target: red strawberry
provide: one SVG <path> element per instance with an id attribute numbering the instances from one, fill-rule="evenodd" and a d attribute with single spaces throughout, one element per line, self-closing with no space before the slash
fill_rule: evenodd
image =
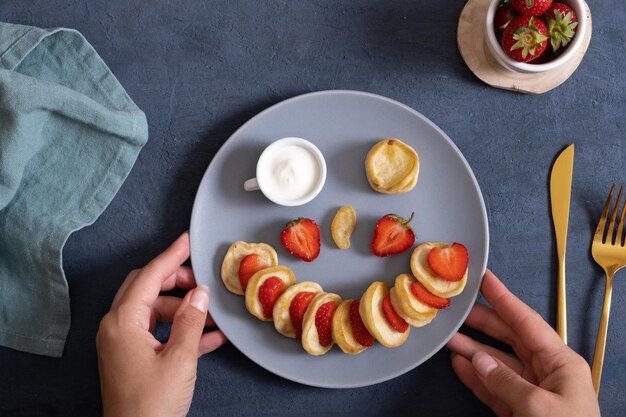
<path id="1" fill-rule="evenodd" d="M 372 251 L 376 256 L 383 257 L 400 253 L 411 247 L 415 241 L 415 235 L 409 224 L 414 216 L 413 212 L 408 220 L 407 220 L 395 214 L 388 214 L 379 219 L 375 227 L 372 243 Z"/>
<path id="2" fill-rule="evenodd" d="M 544 14 L 548 9 L 552 3 L 552 0 L 511 0 L 511 4 L 516 11 L 522 15 L 527 16 L 539 16 Z"/>
<path id="3" fill-rule="evenodd" d="M 331 328 L 331 323 L 333 315 L 335 311 L 336 305 L 336 301 L 328 301 L 320 306 L 317 311 L 315 317 L 315 323 L 318 334 L 319 341 L 320 345 L 325 347 L 330 346 L 333 342 Z"/>
<path id="4" fill-rule="evenodd" d="M 528 62 L 538 57 L 545 51 L 548 41 L 547 30 L 545 25 L 539 18 L 524 16 L 520 16 L 512 20 L 503 34 L 502 42 L 502 46 L 505 53 L 511 58 L 519 62 Z"/>
<path id="5" fill-rule="evenodd" d="M 445 280 L 455 282 L 461 280 L 465 274 L 468 264 L 468 251 L 464 245 L 455 242 L 448 248 L 443 248 L 433 247 L 429 253 L 427 260 L 430 267 L 437 276 Z"/>
<path id="6" fill-rule="evenodd" d="M 567 46 L 567 45 L 575 35 L 578 22 L 576 15 L 571 8 L 564 4 L 555 2 L 551 6 L 546 13 L 547 28 L 550 39 L 550 45 L 555 52 L 560 48 Z"/>
<path id="7" fill-rule="evenodd" d="M 268 267 L 269 265 L 262 261 L 261 255 L 253 253 L 246 256 L 241 260 L 239 267 L 239 273 L 238 271 L 239 278 L 243 292 L 245 293 L 249 279 L 253 275 L 260 270 Z"/>
<path id="8" fill-rule="evenodd" d="M 288 223 L 281 233 L 281 243 L 289 253 L 307 262 L 310 262 L 317 258 L 320 252 L 320 231 L 318 226 L 314 220 L 300 217 Z"/>
<path id="9" fill-rule="evenodd" d="M 272 318 L 274 305 L 277 299 L 285 290 L 285 285 L 284 281 L 277 277 L 274 276 L 267 278 L 259 288 L 258 297 L 263 309 L 264 316 L 269 319 Z"/>
<path id="10" fill-rule="evenodd" d="M 360 300 L 354 300 L 350 305 L 349 316 L 353 334 L 358 343 L 362 345 L 367 347 L 372 346 L 374 342 L 374 338 L 369 332 L 365 326 L 363 322 L 359 312 L 359 308 Z"/>
<path id="11" fill-rule="evenodd" d="M 289 307 L 289 311 L 291 322 L 296 332 L 296 338 L 300 341 L 302 334 L 302 325 L 303 317 L 310 303 L 314 297 L 316 293 L 305 291 L 295 294 L 297 295 L 293 298 Z"/>
<path id="12" fill-rule="evenodd" d="M 500 3 L 496 11 L 494 18 L 494 25 L 496 32 L 501 35 L 509 24 L 517 15 L 514 10 L 511 6 L 507 1 L 506 3 Z"/>
<path id="13" fill-rule="evenodd" d="M 390 299 L 390 295 L 388 294 L 383 300 L 382 308 L 385 316 L 387 320 L 396 331 L 403 333 L 408 329 L 408 324 L 394 309 Z"/>
<path id="14" fill-rule="evenodd" d="M 437 296 L 429 292 L 421 283 L 417 282 L 413 282 L 410 286 L 411 293 L 419 300 L 425 304 L 431 307 L 438 309 L 443 309 L 447 308 L 450 304 L 450 299 L 445 298 Z"/>

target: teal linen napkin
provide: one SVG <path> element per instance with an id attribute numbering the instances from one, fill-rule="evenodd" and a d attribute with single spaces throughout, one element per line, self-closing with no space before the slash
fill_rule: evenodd
<path id="1" fill-rule="evenodd" d="M 62 267 L 62 249 L 71 232 L 93 223 L 108 205 L 124 182 L 149 135 L 145 115 L 132 101 L 106 65 L 80 33 L 67 29 L 42 29 L 0 22 L 0 345 L 27 352 L 57 357 L 61 356 L 70 325 L 70 308 L 68 288 Z"/>

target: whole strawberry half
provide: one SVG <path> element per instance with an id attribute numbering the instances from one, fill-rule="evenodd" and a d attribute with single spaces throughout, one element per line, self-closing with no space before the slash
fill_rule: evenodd
<path id="1" fill-rule="evenodd" d="M 552 4 L 552 0 L 511 0 L 511 5 L 516 11 L 522 15 L 527 16 L 539 16 L 544 14 Z"/>
<path id="2" fill-rule="evenodd" d="M 496 31 L 499 35 L 503 35 L 502 34 L 509 24 L 517 15 L 515 11 L 511 6 L 509 2 L 504 2 L 499 4 L 494 17 L 494 26 Z"/>
<path id="3" fill-rule="evenodd" d="M 310 262 L 317 258 L 320 252 L 320 231 L 316 222 L 310 219 L 300 217 L 288 223 L 281 233 L 280 239 L 282 244 L 288 252 L 306 262 Z"/>
<path id="4" fill-rule="evenodd" d="M 381 257 L 389 256 L 403 252 L 412 246 L 415 241 L 415 235 L 409 224 L 414 216 L 413 212 L 408 220 L 401 217 L 395 214 L 388 214 L 379 219 L 375 227 L 372 243 L 372 251 L 374 255 Z"/>
<path id="5" fill-rule="evenodd" d="M 545 24 L 539 18 L 524 16 L 520 16 L 512 20 L 503 34 L 502 42 L 502 46 L 505 53 L 514 60 L 520 62 L 528 62 L 540 56 L 546 49 L 548 41 L 548 33 Z"/>
<path id="6" fill-rule="evenodd" d="M 562 47 L 565 47 L 575 35 L 578 22 L 576 15 L 570 7 L 562 3 L 555 2 L 550 7 L 546 13 L 547 28 L 550 39 L 550 46 L 555 51 Z"/>

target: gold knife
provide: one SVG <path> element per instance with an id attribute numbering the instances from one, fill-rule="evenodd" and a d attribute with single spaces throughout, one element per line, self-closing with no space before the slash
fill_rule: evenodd
<path id="1" fill-rule="evenodd" d="M 571 144 L 558 156 L 553 166 L 550 179 L 550 192 L 552 215 L 556 240 L 558 260 L 557 299 L 557 321 L 556 330 L 559 335 L 565 344 L 567 344 L 566 292 L 565 281 L 565 258 L 570 202 L 574 155 L 574 144 Z"/>

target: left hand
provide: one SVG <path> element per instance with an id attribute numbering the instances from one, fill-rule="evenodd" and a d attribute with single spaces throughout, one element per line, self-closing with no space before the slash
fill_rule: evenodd
<path id="1" fill-rule="evenodd" d="M 191 268 L 181 265 L 189 256 L 189 235 L 186 231 L 164 252 L 143 268 L 130 273 L 114 298 L 111 309 L 102 319 L 96 339 L 103 405 L 103 416 L 185 416 L 189 410 L 195 385 L 198 357 L 214 350 L 227 340 L 220 330 L 203 333 L 204 327 L 216 325 L 207 313 L 209 299 L 209 289 L 203 286 L 197 286 Z M 168 342 L 164 344 L 155 339 L 152 333 L 157 321 L 173 322 Z M 174 288 L 191 289 L 184 298 L 163 296 L 159 293 Z"/>

